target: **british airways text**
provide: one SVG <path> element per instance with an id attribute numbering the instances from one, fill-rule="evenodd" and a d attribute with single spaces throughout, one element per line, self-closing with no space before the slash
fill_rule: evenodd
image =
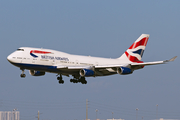
<path id="1" fill-rule="evenodd" d="M 51 56 L 41 55 L 41 58 L 44 59 L 49 59 L 53 60 L 53 59 L 65 61 L 69 61 L 69 59 L 64 57 L 57 57 Z"/>

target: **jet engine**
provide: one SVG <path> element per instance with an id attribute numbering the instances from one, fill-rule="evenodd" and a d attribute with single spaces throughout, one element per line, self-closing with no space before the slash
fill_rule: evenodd
<path id="1" fill-rule="evenodd" d="M 117 68 L 117 73 L 123 75 L 132 74 L 133 72 L 130 68 L 126 67 L 121 67 Z"/>
<path id="2" fill-rule="evenodd" d="M 30 75 L 35 76 L 41 76 L 45 75 L 45 72 L 37 71 L 33 70 L 29 70 Z"/>
<path id="3" fill-rule="evenodd" d="M 87 69 L 83 69 L 81 70 L 80 71 L 80 75 L 83 77 L 94 76 L 94 74 L 95 74 L 93 70 Z"/>

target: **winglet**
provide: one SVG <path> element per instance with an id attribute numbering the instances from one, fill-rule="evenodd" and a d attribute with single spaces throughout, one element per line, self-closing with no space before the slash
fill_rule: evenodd
<path id="1" fill-rule="evenodd" d="M 169 60 L 163 61 L 165 62 L 169 62 L 173 61 L 178 57 L 176 56 L 174 57 Z"/>

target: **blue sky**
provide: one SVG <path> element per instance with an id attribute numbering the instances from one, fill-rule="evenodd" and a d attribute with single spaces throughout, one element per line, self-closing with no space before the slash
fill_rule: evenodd
<path id="1" fill-rule="evenodd" d="M 38 109 L 40 112 L 40 120 L 55 120 L 59 119 L 66 120 L 81 120 L 86 118 L 86 98 L 89 104 L 88 115 L 90 119 L 96 119 L 96 114 L 95 110 L 98 109 L 97 117 L 101 119 L 105 119 L 112 118 L 112 111 L 114 118 L 122 118 L 126 120 L 136 119 L 136 108 L 138 108 L 138 119 L 143 118 L 147 120 L 158 118 L 176 119 L 180 119 L 180 98 L 179 94 L 180 90 L 179 63 L 179 57 L 173 62 L 164 65 L 148 66 L 143 69 L 136 71 L 130 75 L 116 75 L 104 77 L 87 78 L 88 84 L 84 85 L 80 84 L 74 84 L 70 82 L 68 77 L 64 77 L 65 84 L 59 85 L 55 74 L 46 73 L 45 76 L 38 77 L 30 76 L 27 70 L 25 79 L 20 78 L 21 73 L 20 69 L 10 64 L 7 60 L 7 56 L 18 48 L 23 46 L 53 49 L 73 54 L 96 56 L 110 58 L 118 58 L 142 33 L 151 34 L 142 60 L 147 61 L 165 60 L 175 56 L 179 56 L 180 13 L 179 0 L 175 0 L 171 1 L 167 0 L 157 0 L 146 1 L 142 0 L 134 1 L 125 1 L 115 0 L 111 1 L 105 0 L 93 0 L 89 1 L 81 0 L 71 1 L 73 0 L 64 1 L 56 0 L 52 1 L 42 0 L 37 1 L 33 0 L 0 0 L 0 38 L 1 42 L 0 47 L 1 51 L 0 84 L 0 111 L 10 111 L 16 108 L 20 111 L 21 120 L 36 120 Z M 157 115 L 156 106 L 158 103 L 158 113 Z"/>

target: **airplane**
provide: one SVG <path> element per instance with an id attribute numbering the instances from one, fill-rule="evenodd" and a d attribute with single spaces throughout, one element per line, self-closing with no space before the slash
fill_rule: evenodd
<path id="1" fill-rule="evenodd" d="M 70 75 L 74 78 L 69 81 L 73 83 L 77 83 L 79 82 L 83 84 L 87 84 L 85 77 L 90 77 L 105 76 L 112 75 L 116 74 L 125 75 L 131 74 L 136 70 L 144 68 L 144 66 L 162 64 L 170 62 L 175 60 L 177 56 L 176 56 L 169 60 L 150 62 L 145 62 L 141 61 L 145 48 L 149 38 L 149 34 L 142 34 L 120 57 L 115 59 L 109 58 L 105 58 L 86 56 L 74 55 L 63 52 L 58 51 L 49 49 L 38 48 L 26 47 L 21 47 L 7 57 L 8 61 L 15 66 L 19 67 L 22 72 L 21 77 L 23 78 L 27 76 L 24 73 L 25 69 L 29 70 L 30 75 L 35 76 L 41 76 L 45 75 L 46 72 L 55 73 L 57 74 L 57 79 L 59 82 L 59 84 L 63 84 L 64 82 L 62 75 L 67 76 L 69 77 Z"/>

